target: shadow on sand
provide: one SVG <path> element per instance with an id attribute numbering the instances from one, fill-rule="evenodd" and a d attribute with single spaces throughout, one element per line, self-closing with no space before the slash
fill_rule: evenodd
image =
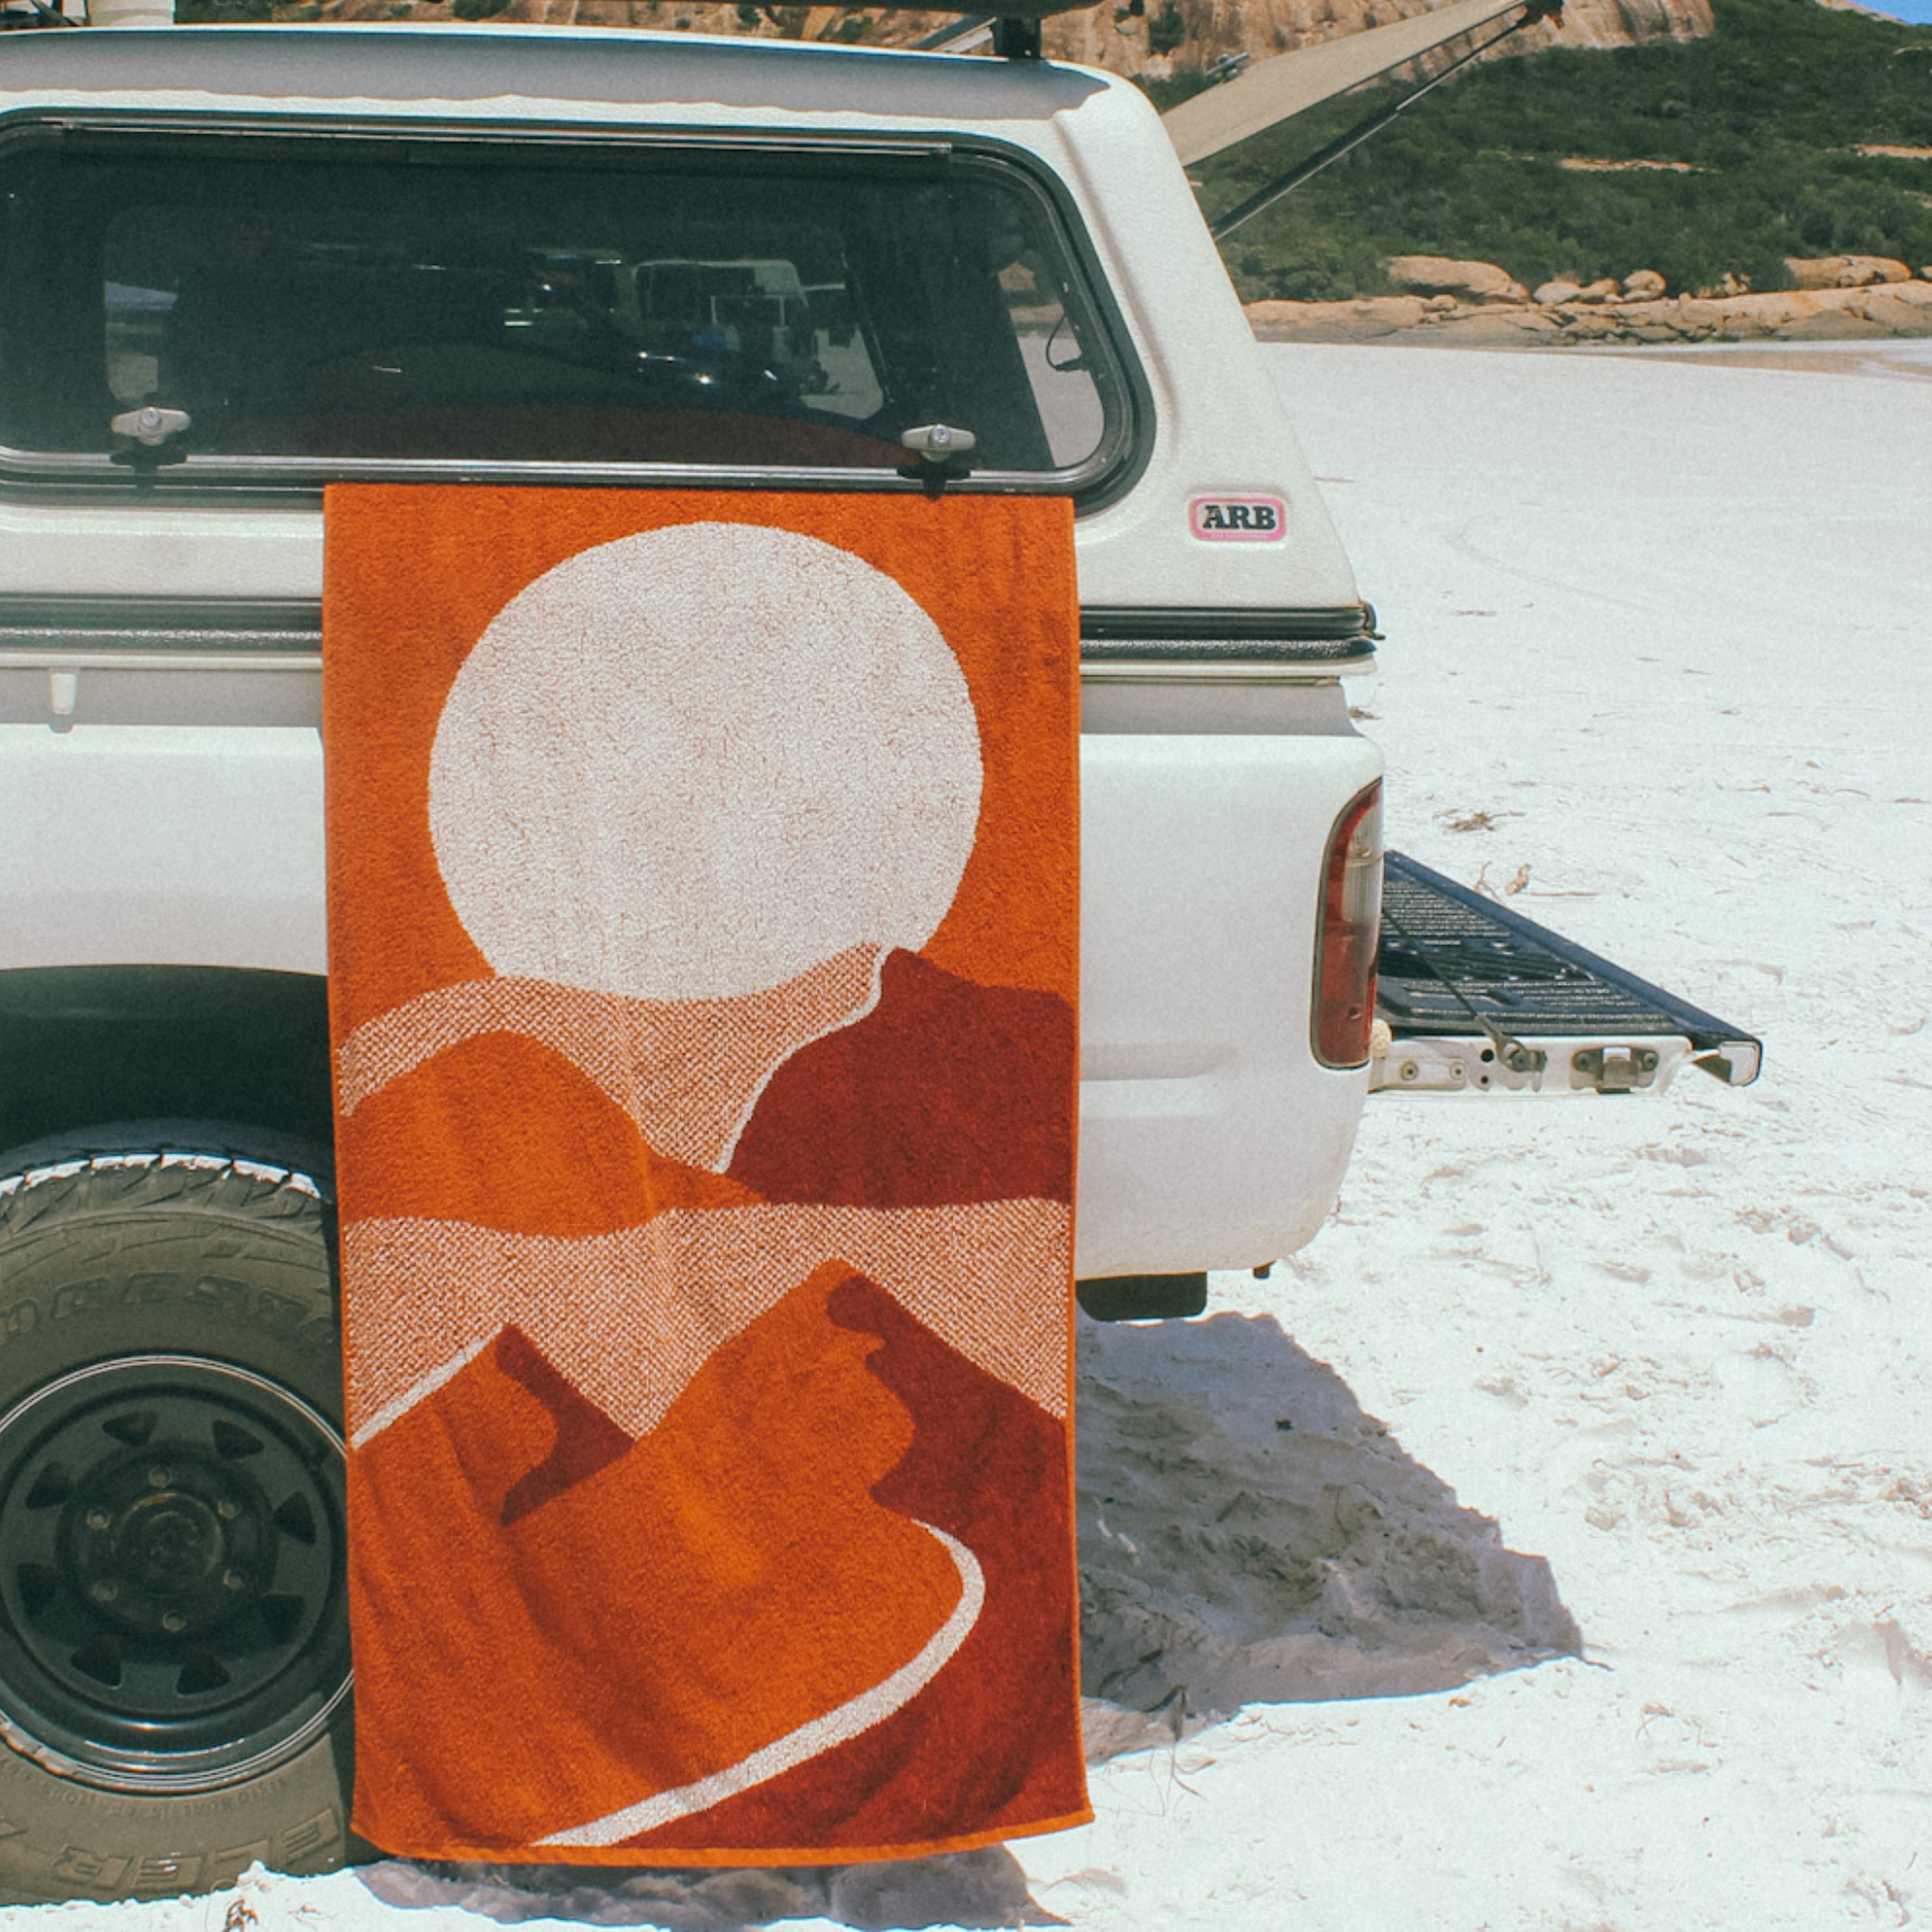
<path id="1" fill-rule="evenodd" d="M 1079 1384 L 1079 1508 L 1086 1733 L 1090 1760 L 1171 1738 L 1247 1705 L 1425 1693 L 1582 1649 L 1580 1630 L 1562 1602 L 1546 1560 L 1506 1550 L 1494 1521 L 1457 1504 L 1452 1489 L 1409 1456 L 1332 1370 L 1299 1348 L 1271 1317 L 1222 1313 L 1201 1321 L 1137 1328 L 1082 1327 Z"/>
<path id="2" fill-rule="evenodd" d="M 1505 1549 L 1495 1522 L 1458 1505 L 1450 1488 L 1407 1455 L 1332 1370 L 1301 1351 L 1271 1317 L 1222 1313 L 1200 1321 L 1106 1327 L 1080 1320 L 1077 1398 L 1084 1720 L 1090 1761 L 1164 1744 L 1247 1705 L 1425 1693 L 1582 1649 L 1545 1560 Z M 381 1863 L 360 1875 L 390 1905 L 456 1905 L 502 1924 L 542 1918 L 587 1925 L 653 1925 L 675 1932 L 731 1932 L 783 1919 L 822 1918 L 866 1932 L 897 1928 L 1061 1924 L 1030 1897 L 1023 1867 L 1008 1849 L 884 1864 L 695 1871 Z"/>

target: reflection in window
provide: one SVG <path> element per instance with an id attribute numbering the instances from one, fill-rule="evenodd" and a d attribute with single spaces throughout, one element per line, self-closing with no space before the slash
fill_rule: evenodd
<path id="1" fill-rule="evenodd" d="M 97 135 L 10 155 L 0 196 L 0 441 L 22 449 L 103 453 L 110 415 L 149 402 L 188 412 L 187 455 L 897 469 L 901 430 L 939 420 L 972 430 L 982 469 L 1043 473 L 1079 469 L 1120 432 L 1119 386 L 1045 205 L 999 164 L 852 158 L 836 168 L 777 157 L 640 162 L 634 149 L 563 165 L 439 149 L 432 162 L 366 141 L 332 151 L 232 136 L 148 144 L 136 155 Z"/>

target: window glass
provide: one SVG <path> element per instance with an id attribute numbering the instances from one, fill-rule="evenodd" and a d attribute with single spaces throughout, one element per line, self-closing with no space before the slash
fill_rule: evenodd
<path id="1" fill-rule="evenodd" d="M 980 469 L 1052 474 L 1094 464 L 1123 438 L 1121 389 L 1046 202 L 987 158 L 728 156 L 577 152 L 568 160 L 442 143 L 302 142 L 215 136 L 134 145 L 98 135 L 17 150 L 0 169 L 0 442 L 19 450 L 100 456 L 114 448 L 109 419 L 147 403 L 188 416 L 176 446 L 189 457 L 636 464 L 896 470 L 901 430 L 941 420 L 972 431 Z"/>

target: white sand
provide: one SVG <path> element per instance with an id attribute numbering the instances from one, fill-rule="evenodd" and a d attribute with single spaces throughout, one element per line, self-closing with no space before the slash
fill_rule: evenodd
<path id="1" fill-rule="evenodd" d="M 1217 1276 L 1217 1314 L 1200 1323 L 1085 1334 L 1082 1479 L 1090 1672 L 1104 1736 L 1157 1740 L 1095 1770 L 1096 1825 L 1014 1848 L 1037 1905 L 1081 1927 L 1318 1932 L 1728 1932 L 1909 1925 L 1932 1908 L 1932 386 L 1912 353 L 1786 369 L 1707 361 L 1301 346 L 1268 351 L 1389 635 L 1382 674 L 1352 690 L 1390 759 L 1390 841 L 1464 881 L 1529 879 L 1513 903 L 1766 1037 L 1764 1080 L 1736 1093 L 1689 1072 L 1667 1096 L 1555 1102 L 1376 1099 L 1333 1225 L 1268 1282 Z M 395 1911 L 350 1875 L 247 1884 L 263 1932 L 474 1932 L 485 1921 L 451 1904 Z M 0 1911 L 0 1929 L 216 1932 L 232 1899 Z M 872 1912 L 848 1889 L 845 1921 L 924 1922 L 989 1898 L 985 1865 Z M 609 1885 L 544 1923 L 662 1922 Z"/>
<path id="2" fill-rule="evenodd" d="M 1742 1093 L 1691 1074 L 1661 1100 L 1373 1102 L 1335 1225 L 1266 1285 L 1225 1284 L 1335 1371 L 1410 1455 L 1551 1568 L 1587 1656 L 1422 1698 L 1256 1708 L 1169 1755 L 1118 1761 L 1097 1780 L 1102 1822 L 1065 1843 L 1022 1851 L 1039 1900 L 1084 1925 L 1360 1928 L 1809 1928 L 1905 1925 L 1932 1907 L 1932 383 L 1880 377 L 1931 365 L 1910 355 L 1844 375 L 1681 362 L 1311 347 L 1277 351 L 1276 366 L 1389 637 L 1382 676 L 1354 691 L 1390 758 L 1390 841 L 1467 882 L 1531 877 L 1516 905 L 1765 1035 L 1766 1076 Z M 1449 829 L 1484 811 L 1494 830 Z"/>

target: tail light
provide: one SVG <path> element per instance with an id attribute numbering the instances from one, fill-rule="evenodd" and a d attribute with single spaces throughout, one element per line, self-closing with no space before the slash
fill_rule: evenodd
<path id="1" fill-rule="evenodd" d="M 1374 1015 L 1382 872 L 1381 789 L 1379 781 L 1356 796 L 1340 816 L 1329 839 L 1323 866 L 1321 911 L 1315 955 L 1312 1042 L 1317 1059 L 1329 1067 L 1350 1068 L 1367 1062 Z"/>

